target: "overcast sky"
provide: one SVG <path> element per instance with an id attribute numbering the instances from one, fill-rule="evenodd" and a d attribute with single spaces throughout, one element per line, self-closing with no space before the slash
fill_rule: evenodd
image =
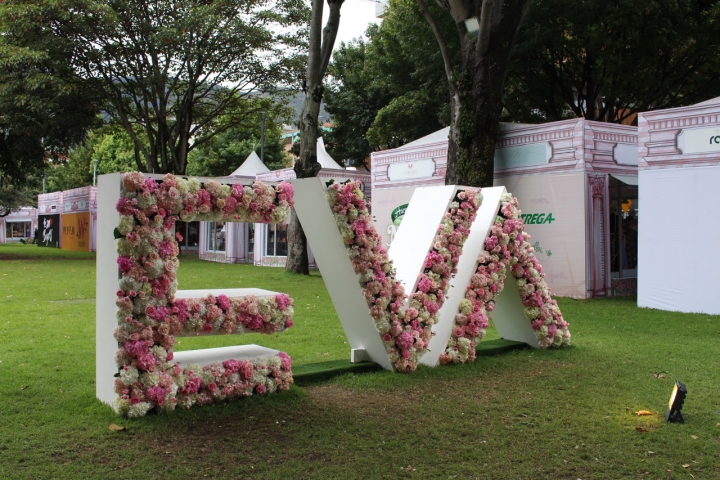
<path id="1" fill-rule="evenodd" d="M 375 6 L 378 4 L 372 0 L 345 0 L 341 9 L 340 26 L 335 45 L 335 48 L 339 47 L 341 42 L 348 42 L 354 38 L 364 36 L 364 33 L 369 23 L 379 23 L 380 19 L 375 19 Z M 324 17 L 323 24 L 327 21 L 329 10 L 326 3 L 323 11 Z"/>

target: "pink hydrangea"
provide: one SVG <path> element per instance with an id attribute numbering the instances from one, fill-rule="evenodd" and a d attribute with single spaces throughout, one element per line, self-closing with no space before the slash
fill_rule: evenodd
<path id="1" fill-rule="evenodd" d="M 165 395 L 166 393 L 163 387 L 157 386 L 149 387 L 145 390 L 145 395 L 147 399 L 154 402 L 159 405 L 163 405 L 165 401 Z"/>

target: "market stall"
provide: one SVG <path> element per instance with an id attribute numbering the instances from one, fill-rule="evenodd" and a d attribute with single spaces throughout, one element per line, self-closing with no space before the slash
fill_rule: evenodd
<path id="1" fill-rule="evenodd" d="M 97 195 L 97 187 L 88 186 L 59 192 L 54 192 L 38 195 L 38 213 L 39 245 L 77 251 L 96 251 Z"/>
<path id="2" fill-rule="evenodd" d="M 639 181 L 642 194 L 642 207 L 639 232 L 638 305 L 672 311 L 697 312 L 720 315 L 720 298 L 717 294 L 717 272 L 720 267 L 720 259 L 705 245 L 711 245 L 720 234 L 720 223 L 712 215 L 713 210 L 720 202 L 720 97 L 708 101 L 685 107 L 641 113 L 638 118 L 639 132 Z"/>
<path id="3" fill-rule="evenodd" d="M 38 218 L 37 209 L 30 207 L 24 207 L 4 217 L 0 217 L 0 243 L 10 243 L 24 241 L 32 241 L 35 230 L 38 225 Z"/>
<path id="4" fill-rule="evenodd" d="M 537 257 L 543 265 L 548 283 L 556 295 L 583 298 L 623 293 L 633 289 L 637 243 L 633 244 L 624 232 L 636 232 L 637 186 L 637 128 L 628 126 L 574 119 L 537 125 L 521 124 L 501 124 L 495 159 L 495 185 L 501 185 L 518 198 L 527 230 L 531 234 Z M 447 160 L 447 128 L 397 149 L 372 153 L 373 213 L 378 231 L 384 235 L 384 241 L 389 245 L 402 220 L 402 215 L 416 186 L 443 185 Z"/>

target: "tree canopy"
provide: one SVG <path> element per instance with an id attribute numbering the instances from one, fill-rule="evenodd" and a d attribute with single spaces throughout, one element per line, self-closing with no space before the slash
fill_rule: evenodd
<path id="1" fill-rule="evenodd" d="M 668 1 L 596 0 L 535 0 L 520 32 L 509 69 L 505 103 L 507 118 L 518 121 L 550 121 L 576 117 L 613 122 L 632 121 L 637 112 L 681 106 L 695 103 L 720 95 L 720 58 L 717 53 L 720 46 L 720 2 L 703 0 Z"/>
<path id="2" fill-rule="evenodd" d="M 690 0 L 637 2 L 629 0 L 534 0 L 519 32 L 509 65 L 502 100 L 502 120 L 534 123 L 580 117 L 602 121 L 631 122 L 638 111 L 684 106 L 720 95 L 718 44 L 720 37 L 718 26 L 720 2 Z M 449 124 L 449 95 L 439 47 L 432 43 L 432 31 L 423 19 L 414 0 L 391 0 L 382 24 L 367 29 L 368 40 L 343 45 L 335 54 L 331 70 L 333 81 L 325 100 L 335 126 L 329 144 L 354 159 L 363 159 L 373 150 L 397 147 Z M 452 34 L 455 22 L 432 3 L 428 3 L 438 26 L 449 43 L 449 51 L 457 53 L 459 48 Z"/>
<path id="3" fill-rule="evenodd" d="M 191 175 L 206 176 L 224 176 L 228 175 L 238 168 L 253 151 L 259 156 L 261 152 L 261 139 L 260 124 L 252 129 L 234 128 L 226 131 L 214 137 L 211 141 L 192 151 L 189 157 L 187 173 Z M 281 141 L 282 130 L 281 125 L 269 119 L 265 123 L 264 142 L 264 163 L 271 170 L 286 167 L 289 162 L 289 157 L 284 149 L 284 145 Z"/>
<path id="4" fill-rule="evenodd" d="M 71 55 L 64 57 L 69 68 L 63 74 L 102 99 L 106 117 L 120 124 L 133 141 L 137 168 L 144 171 L 185 173 L 188 153 L 248 118 L 257 118 L 260 110 L 267 108 L 271 100 L 258 94 L 296 81 L 308 10 L 302 0 L 277 0 L 202 2 L 191 0 L 53 0 L 39 1 L 7 0 L 2 3 L 3 34 L 7 42 L 34 54 L 52 54 L 47 44 L 58 45 Z M 38 33 L 28 38 L 27 31 Z"/>
<path id="5" fill-rule="evenodd" d="M 414 0 L 392 0 L 389 5 L 381 25 L 370 25 L 366 33 L 367 41 L 359 40 L 343 45 L 335 52 L 330 70 L 332 77 L 326 99 L 326 109 L 332 115 L 335 126 L 328 142 L 336 155 L 342 158 L 350 158 L 357 164 L 361 164 L 371 151 L 397 147 L 449 125 L 449 98 L 442 58 L 430 28 L 422 16 Z M 445 31 L 455 28 L 451 21 L 445 21 L 440 24 Z M 440 14 L 439 7 L 430 4 L 431 9 Z"/>
<path id="6" fill-rule="evenodd" d="M 17 27 L 8 2 L 1 2 L 0 7 L 0 176 L 19 186 L 26 184 L 33 174 L 40 176 L 48 159 L 57 162 L 62 161 L 71 147 L 82 140 L 90 128 L 97 124 L 97 115 L 100 105 L 96 97 L 80 87 L 73 77 L 69 66 L 71 53 L 64 45 L 52 41 L 41 29 Z M 17 36 L 11 33 L 13 29 L 17 29 Z"/>

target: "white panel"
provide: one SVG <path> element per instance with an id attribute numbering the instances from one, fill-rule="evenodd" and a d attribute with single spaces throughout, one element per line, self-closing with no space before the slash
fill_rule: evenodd
<path id="1" fill-rule="evenodd" d="M 173 360 L 186 368 L 189 364 L 198 364 L 202 366 L 208 365 L 212 363 L 225 361 L 229 359 L 240 360 L 253 360 L 259 358 L 265 358 L 274 356 L 281 352 L 277 350 L 252 344 L 253 345 L 247 345 L 213 348 L 175 352 Z"/>
<path id="2" fill-rule="evenodd" d="M 503 339 L 525 343 L 535 348 L 539 348 L 539 342 L 532 327 L 529 319 L 525 316 L 520 294 L 517 287 L 514 276 L 508 272 L 503 291 L 497 297 L 495 309 L 490 313 L 494 324 L 500 335 Z"/>
<path id="3" fill-rule="evenodd" d="M 401 227 L 397 232 L 388 253 L 396 270 L 396 278 L 403 283 L 407 294 L 413 291 L 423 267 L 425 259 L 433 244 L 438 227 L 441 223 L 449 205 L 453 200 L 457 186 L 444 186 L 419 187 L 415 191 L 403 218 Z"/>
<path id="4" fill-rule="evenodd" d="M 257 297 L 270 296 L 274 296 L 278 294 L 277 292 L 256 288 L 240 288 L 238 289 L 210 289 L 188 290 L 178 290 L 175 295 L 175 299 L 197 299 L 204 298 L 211 294 L 216 297 L 220 295 L 225 295 L 230 298 L 238 298 L 252 295 Z"/>
<path id="5" fill-rule="evenodd" d="M 720 235 L 720 223 L 713 214 L 720 203 L 720 166 L 647 170 L 640 170 L 639 175 L 639 193 L 642 206 L 638 216 L 638 306 L 674 311 L 720 314 L 720 297 L 718 293 L 720 262 L 715 246 Z"/>
<path id="6" fill-rule="evenodd" d="M 459 303 L 463 299 L 471 277 L 477 269 L 478 264 L 477 258 L 484 249 L 484 243 L 499 211 L 501 195 L 506 192 L 504 187 L 482 188 L 483 199 L 468 237 L 463 247 L 463 253 L 460 259 L 457 274 L 451 278 L 448 296 L 438 315 L 438 323 L 433 328 L 434 335 L 429 344 L 429 350 L 420 360 L 423 364 L 434 366 L 438 364 L 439 357 L 445 350 L 452 331 L 455 316 L 458 311 Z"/>
<path id="7" fill-rule="evenodd" d="M 341 322 L 351 349 L 366 349 L 369 358 L 389 371 L 393 369 L 381 338 L 375 327 L 373 319 L 369 316 L 369 308 L 362 294 L 362 290 L 347 254 L 345 246 L 329 206 L 322 181 L 318 177 L 291 181 L 295 189 L 295 209 L 309 243 L 312 247 L 315 259 Z"/>
<path id="8" fill-rule="evenodd" d="M 96 280 L 96 395 L 98 399 L 107 404 L 111 405 L 117 396 L 114 390 L 114 375 L 119 371 L 114 359 L 114 354 L 118 347 L 117 342 L 113 336 L 113 331 L 118 324 L 115 314 L 117 309 L 115 305 L 119 274 L 117 263 L 116 241 L 113 232 L 118 225 L 120 216 L 115 207 L 120 195 L 122 173 L 98 176 L 97 213 L 98 211 L 97 230 Z"/>

